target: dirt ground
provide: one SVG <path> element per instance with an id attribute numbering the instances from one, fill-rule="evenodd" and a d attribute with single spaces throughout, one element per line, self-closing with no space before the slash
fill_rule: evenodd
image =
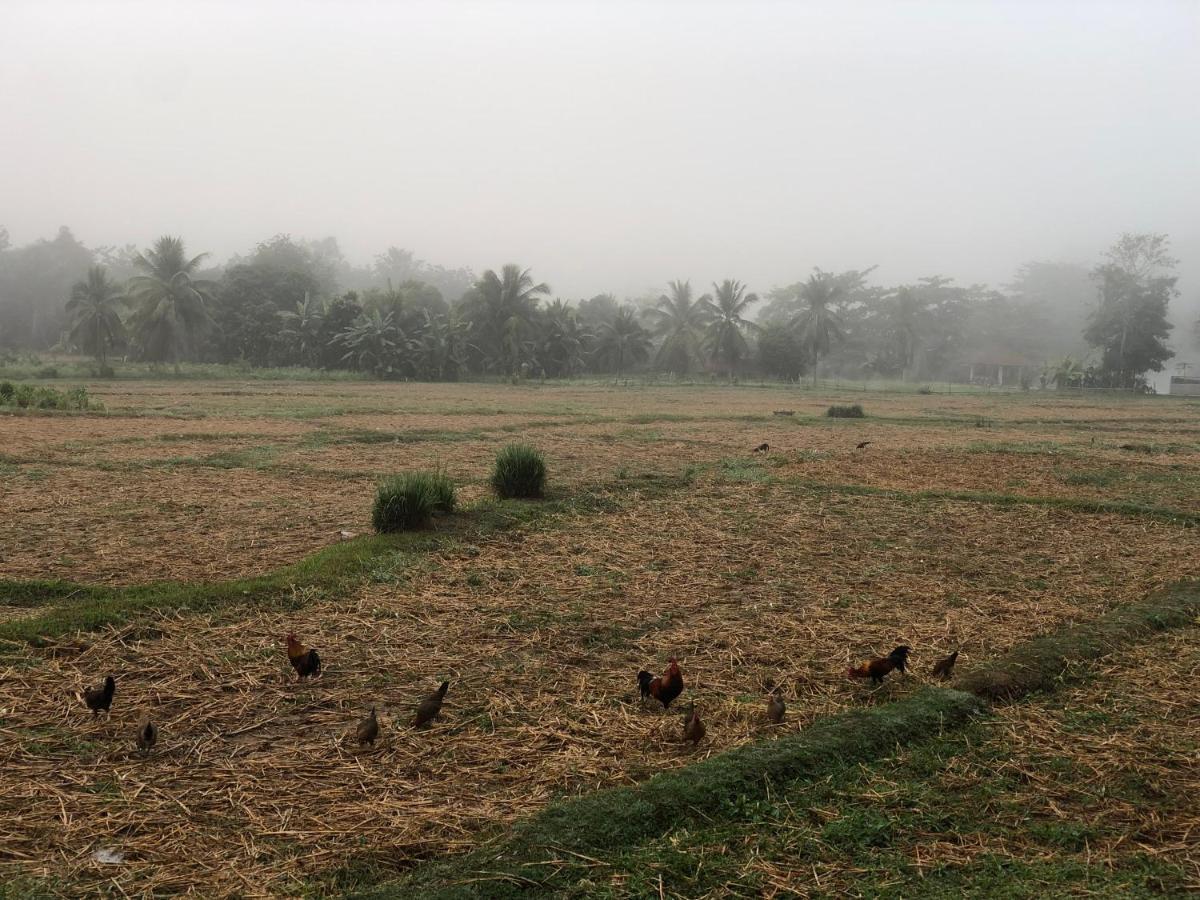
<path id="1" fill-rule="evenodd" d="M 915 496 L 924 490 L 1109 501 L 1195 513 L 1200 492 L 1200 404 L 1159 398 L 1115 401 L 1018 395 L 821 394 L 780 388 L 209 383 L 108 385 L 105 416 L 2 418 L 0 578 L 127 584 L 167 579 L 205 580 L 270 571 L 335 541 L 339 529 L 366 530 L 374 482 L 393 471 L 441 466 L 474 497 L 482 495 L 493 451 L 516 439 L 545 451 L 555 493 L 607 485 L 617 505 L 437 550 L 396 578 L 380 577 L 340 596 L 312 595 L 294 610 L 168 615 L 82 637 L 63 650 L 24 648 L 0 659 L 0 873 L 31 877 L 61 894 L 103 888 L 128 895 L 195 890 L 209 896 L 290 895 L 354 858 L 397 869 L 433 854 L 465 849 L 491 828 L 536 810 L 553 798 L 641 778 L 770 734 L 760 715 L 765 690 L 783 684 L 791 730 L 824 713 L 898 697 L 922 682 L 937 655 L 961 647 L 963 669 L 1022 640 L 1200 572 L 1196 529 L 1136 510 L 1089 513 L 1059 505 Z M 710 732 L 697 750 L 678 744 L 679 717 L 637 703 L 635 672 L 661 669 L 674 653 Z M 845 665 L 902 642 L 914 646 L 914 674 L 874 693 L 844 677 Z M 314 684 L 294 684 L 280 641 L 292 629 L 321 651 L 327 670 Z M 445 677 L 453 682 L 442 721 L 424 732 L 407 726 L 413 704 Z M 93 719 L 72 695 L 112 671 L 120 684 L 112 716 Z M 380 746 L 358 752 L 343 737 L 373 703 L 385 726 Z M 146 713 L 162 726 L 161 746 L 144 758 L 132 749 L 134 727 Z M 651 474 L 677 476 L 678 488 L 625 496 L 619 488 Z M 831 402 L 861 402 L 868 418 L 834 421 L 821 415 Z M 111 847 L 124 855 L 122 864 L 97 863 L 94 852 Z"/>

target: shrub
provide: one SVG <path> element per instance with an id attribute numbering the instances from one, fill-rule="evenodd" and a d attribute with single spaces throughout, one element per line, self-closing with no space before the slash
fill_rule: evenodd
<path id="1" fill-rule="evenodd" d="M 101 411 L 105 408 L 102 403 L 91 398 L 85 387 L 78 387 L 65 392 L 49 387 L 42 387 L 26 384 L 14 385 L 10 382 L 2 382 L 0 386 L 0 405 L 11 406 L 24 409 Z"/>
<path id="2" fill-rule="evenodd" d="M 15 388 L 11 381 L 0 382 L 0 404 L 7 404 L 11 402 L 15 392 Z"/>
<path id="3" fill-rule="evenodd" d="M 57 378 L 59 375 L 57 368 L 53 366 L 45 366 L 37 371 L 37 376 L 41 378 L 48 378 L 50 379 Z"/>
<path id="4" fill-rule="evenodd" d="M 923 395 L 932 395 L 934 392 L 932 388 L 928 386 L 923 386 L 918 389 L 918 394 Z"/>
<path id="5" fill-rule="evenodd" d="M 826 417 L 843 418 L 863 418 L 865 414 L 860 404 L 852 405 L 834 405 L 829 407 L 826 413 Z"/>
<path id="6" fill-rule="evenodd" d="M 376 532 L 385 533 L 420 528 L 427 524 L 435 511 L 451 512 L 455 504 L 454 486 L 442 473 L 414 472 L 391 477 L 382 482 L 377 490 L 372 513 L 373 526 Z"/>
<path id="7" fill-rule="evenodd" d="M 539 498 L 543 496 L 546 471 L 544 459 L 540 451 L 530 445 L 512 444 L 500 450 L 496 458 L 491 484 L 497 495 L 502 498 Z"/>

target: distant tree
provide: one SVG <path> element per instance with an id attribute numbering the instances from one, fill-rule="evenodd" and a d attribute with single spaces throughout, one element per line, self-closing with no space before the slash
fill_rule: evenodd
<path id="1" fill-rule="evenodd" d="M 362 313 L 348 329 L 338 336 L 338 341 L 346 350 L 342 360 L 353 368 L 383 378 L 393 377 L 402 374 L 405 354 L 410 349 L 407 338 L 396 326 L 390 313 L 383 314 L 377 308 Z"/>
<path id="2" fill-rule="evenodd" d="M 467 369 L 468 361 L 470 323 L 460 318 L 457 309 L 446 313 L 434 313 L 427 309 L 423 311 L 424 323 L 411 343 L 413 366 L 418 377 L 431 380 L 454 381 Z"/>
<path id="3" fill-rule="evenodd" d="M 441 297 L 450 303 L 455 303 L 469 291 L 476 280 L 474 275 L 469 268 L 449 269 L 439 265 L 433 265 L 416 258 L 412 251 L 392 246 L 385 252 L 376 256 L 372 269 L 373 280 L 376 287 L 390 281 L 397 285 L 410 281 L 420 281 L 437 289 Z"/>
<path id="4" fill-rule="evenodd" d="M 481 354 L 483 367 L 504 374 L 518 374 L 522 364 L 531 360 L 536 342 L 534 324 L 540 296 L 550 292 L 549 285 L 534 282 L 529 271 L 511 263 L 503 267 L 499 275 L 493 270 L 487 270 L 463 300 L 463 312 L 472 324 L 473 342 Z"/>
<path id="5" fill-rule="evenodd" d="M 689 281 L 675 281 L 669 282 L 669 293 L 661 296 L 655 306 L 646 310 L 646 316 L 652 325 L 653 332 L 661 338 L 656 357 L 656 366 L 660 369 L 679 375 L 686 374 L 694 361 L 699 359 L 704 327 L 708 321 L 710 310 L 702 303 L 694 299 Z"/>
<path id="6" fill-rule="evenodd" d="M 614 317 L 600 327 L 596 339 L 594 358 L 600 369 L 622 374 L 630 367 L 645 362 L 649 357 L 652 346 L 651 334 L 639 323 L 636 309 L 631 306 L 622 306 Z"/>
<path id="7" fill-rule="evenodd" d="M 713 284 L 714 294 L 702 297 L 699 304 L 710 320 L 704 336 L 704 344 L 714 362 L 723 367 L 731 377 L 735 375 L 739 363 L 750 351 L 745 336 L 746 332 L 758 330 L 758 326 L 745 317 L 750 307 L 759 301 L 757 294 L 746 292 L 745 285 L 738 281 L 727 279 L 719 285 Z"/>
<path id="8" fill-rule="evenodd" d="M 104 266 L 94 266 L 89 269 L 86 279 L 74 285 L 66 309 L 70 319 L 70 337 L 75 345 L 96 357 L 102 374 L 107 370 L 107 359 L 109 351 L 121 345 L 126 337 L 119 309 L 126 299 L 121 287 L 110 279 Z"/>
<path id="9" fill-rule="evenodd" d="M 1107 253 L 1108 262 L 1097 267 L 1093 274 L 1099 284 L 1100 300 L 1090 319 L 1084 335 L 1090 345 L 1102 351 L 1100 374 L 1106 383 L 1115 387 L 1135 387 L 1146 371 L 1162 371 L 1164 362 L 1174 355 L 1165 343 L 1172 327 L 1167 317 L 1169 300 L 1178 293 L 1176 289 L 1177 277 L 1167 273 L 1177 262 L 1167 254 L 1169 240 L 1165 234 L 1127 234 L 1122 236 Z"/>
<path id="10" fill-rule="evenodd" d="M 340 335 L 349 330 L 362 313 L 363 309 L 355 292 L 351 291 L 328 302 L 318 327 L 318 335 L 316 343 L 319 348 L 319 363 L 322 368 L 331 369 L 342 367 L 345 350 L 339 340 Z"/>
<path id="11" fill-rule="evenodd" d="M 194 277 L 201 262 L 208 254 L 201 254 L 188 259 L 182 239 L 164 235 L 149 251 L 136 257 L 135 264 L 140 272 L 129 281 L 129 292 L 136 306 L 131 322 L 143 357 L 152 361 L 177 363 L 191 352 L 197 338 L 211 323 L 209 308 L 215 284 Z"/>
<path id="12" fill-rule="evenodd" d="M 765 374 L 790 381 L 796 381 L 803 372 L 805 363 L 805 352 L 802 342 L 794 328 L 777 322 L 763 326 L 758 336 L 757 346 L 759 366 Z"/>
<path id="13" fill-rule="evenodd" d="M 302 300 L 298 301 L 293 309 L 282 309 L 278 314 L 281 325 L 279 340 L 285 358 L 290 363 L 317 368 L 321 364 L 322 334 L 325 315 L 325 304 L 321 299 L 306 291 Z"/>
<path id="14" fill-rule="evenodd" d="M 816 384 L 818 364 L 821 356 L 828 354 L 834 342 L 844 339 L 843 325 L 835 307 L 844 299 L 845 289 L 843 280 L 836 275 L 818 270 L 799 288 L 798 297 L 802 307 L 790 323 L 797 328 L 807 356 L 811 360 L 813 369 L 813 384 Z"/>
<path id="15" fill-rule="evenodd" d="M 569 377 L 582 370 L 585 362 L 585 344 L 589 337 L 580 324 L 576 311 L 559 298 L 544 309 L 538 352 L 538 357 L 546 373 L 553 377 Z"/>
<path id="16" fill-rule="evenodd" d="M 1081 336 L 1096 295 L 1096 286 L 1088 267 L 1066 262 L 1032 261 L 1022 265 L 1005 289 L 1012 299 L 1013 324 L 1010 345 L 1019 344 L 1025 353 L 1050 358 L 1081 350 L 1085 346 Z M 978 323 L 972 322 L 971 334 L 978 333 Z"/>
<path id="17" fill-rule="evenodd" d="M 0 345 L 39 348 L 49 347 L 61 339 L 67 322 L 65 302 L 75 282 L 86 277 L 88 269 L 95 262 L 93 253 L 75 238 L 70 229 L 64 226 L 60 228 L 54 238 L 0 251 Z"/>

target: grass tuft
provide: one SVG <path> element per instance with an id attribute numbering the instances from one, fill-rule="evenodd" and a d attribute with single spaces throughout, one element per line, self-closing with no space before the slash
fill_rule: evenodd
<path id="1" fill-rule="evenodd" d="M 441 472 L 413 472 L 391 477 L 382 482 L 377 490 L 372 513 L 372 524 L 377 533 L 388 533 L 421 528 L 428 524 L 435 512 L 452 512 L 456 504 L 454 484 Z"/>
<path id="2" fill-rule="evenodd" d="M 546 471 L 544 458 L 540 451 L 530 445 L 512 444 L 501 449 L 497 455 L 491 481 L 492 488 L 500 498 L 541 498 L 544 494 Z"/>
<path id="3" fill-rule="evenodd" d="M 831 405 L 826 412 L 826 417 L 837 418 L 861 418 L 865 417 L 865 413 L 861 405 L 857 404 L 851 405 Z"/>

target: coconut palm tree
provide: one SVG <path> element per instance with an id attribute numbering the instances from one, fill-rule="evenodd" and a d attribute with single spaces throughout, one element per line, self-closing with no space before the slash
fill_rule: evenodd
<path id="1" fill-rule="evenodd" d="M 753 293 L 747 294 L 743 284 L 735 280 L 725 280 L 719 285 L 713 284 L 714 296 L 706 295 L 700 299 L 699 304 L 710 320 L 704 336 L 704 343 L 714 361 L 725 366 L 731 378 L 735 375 L 738 362 L 748 353 L 749 348 L 744 335 L 745 331 L 757 330 L 758 326 L 744 317 L 750 306 L 758 302 L 760 297 Z"/>
<path id="2" fill-rule="evenodd" d="M 690 282 L 677 280 L 669 283 L 669 294 L 661 295 L 655 307 L 647 310 L 646 315 L 652 324 L 653 333 L 663 338 L 656 356 L 656 364 L 659 368 L 678 374 L 686 374 L 693 360 L 698 360 L 703 327 L 707 322 L 708 311 L 698 301 L 694 301 Z"/>
<path id="3" fill-rule="evenodd" d="M 181 238 L 163 236 L 147 252 L 135 255 L 134 264 L 140 273 L 129 281 L 129 291 L 136 308 L 132 323 L 144 357 L 154 361 L 170 361 L 176 365 L 191 349 L 196 338 L 211 322 L 208 309 L 215 286 L 213 282 L 195 279 L 194 275 L 207 253 L 188 259 Z"/>
<path id="4" fill-rule="evenodd" d="M 799 288 L 798 295 L 802 308 L 793 318 L 790 324 L 798 329 L 805 348 L 813 363 L 813 384 L 816 385 L 819 359 L 830 351 L 833 341 L 842 339 L 844 335 L 843 327 L 839 316 L 833 307 L 844 298 L 845 291 L 841 279 L 833 274 L 818 270 Z"/>
<path id="5" fill-rule="evenodd" d="M 579 322 L 575 310 L 558 298 L 545 309 L 539 344 L 539 355 L 549 375 L 570 377 L 583 367 L 585 342 L 588 337 Z"/>
<path id="6" fill-rule="evenodd" d="M 484 354 L 486 364 L 507 374 L 516 374 L 525 360 L 532 356 L 534 340 L 534 318 L 539 302 L 539 295 L 550 293 L 550 287 L 543 283 L 534 283 L 529 271 L 511 263 L 503 267 L 500 275 L 488 269 L 476 283 L 466 302 L 466 311 L 476 332 L 476 341 Z"/>
<path id="7" fill-rule="evenodd" d="M 652 344 L 650 335 L 638 321 L 636 310 L 631 306 L 622 306 L 615 316 L 599 328 L 594 354 L 596 360 L 602 368 L 622 374 L 628 366 L 646 361 L 649 357 Z"/>
<path id="8" fill-rule="evenodd" d="M 88 271 L 86 279 L 73 285 L 70 298 L 65 308 L 70 318 L 70 338 L 81 349 L 96 356 L 102 374 L 107 370 L 107 353 L 125 340 L 125 329 L 117 307 L 127 300 L 119 285 L 110 279 L 104 266 L 93 266 Z"/>
<path id="9" fill-rule="evenodd" d="M 370 372 L 378 377 L 388 377 L 398 374 L 404 362 L 403 358 L 410 345 L 406 337 L 395 324 L 391 311 L 383 315 L 377 307 L 363 312 L 350 327 L 335 338 L 347 351 L 341 359 L 345 362 L 352 363 L 358 370 Z"/>

